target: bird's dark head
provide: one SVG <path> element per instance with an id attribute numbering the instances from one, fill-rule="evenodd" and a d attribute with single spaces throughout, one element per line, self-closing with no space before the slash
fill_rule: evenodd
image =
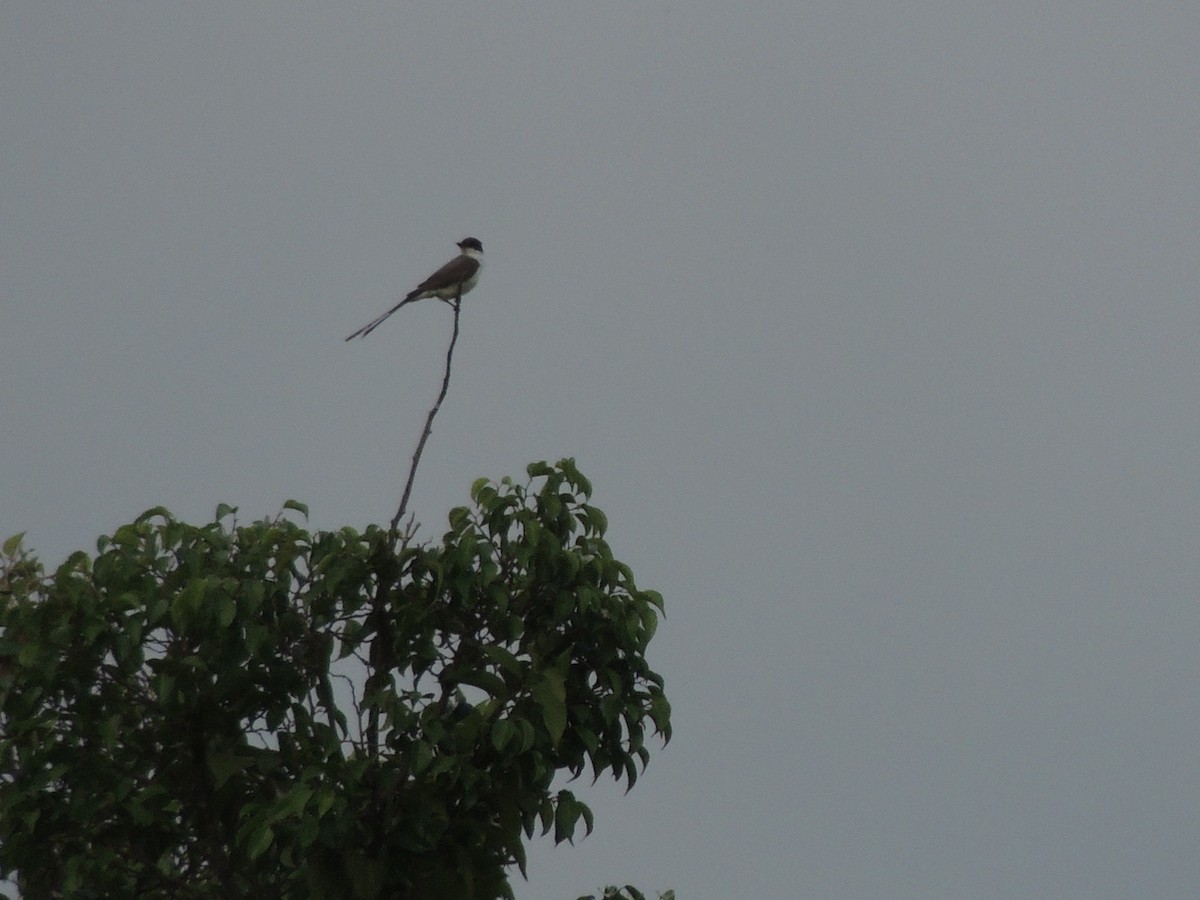
<path id="1" fill-rule="evenodd" d="M 473 251 L 477 253 L 483 253 L 482 243 L 477 239 L 473 237 L 465 237 L 462 241 L 458 242 L 458 246 L 464 251 Z"/>

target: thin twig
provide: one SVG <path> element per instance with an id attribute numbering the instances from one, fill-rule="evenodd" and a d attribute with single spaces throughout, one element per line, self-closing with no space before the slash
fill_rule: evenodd
<path id="1" fill-rule="evenodd" d="M 425 444 L 431 433 L 433 420 L 448 392 L 453 352 L 459 333 L 459 324 L 461 305 L 461 290 L 453 302 L 454 315 L 452 337 L 447 351 L 444 375 L 440 392 L 427 417 L 424 429 L 413 456 L 410 470 L 398 510 L 391 522 L 391 542 L 393 547 L 398 539 L 400 522 L 405 515 L 413 486 L 416 472 Z"/>

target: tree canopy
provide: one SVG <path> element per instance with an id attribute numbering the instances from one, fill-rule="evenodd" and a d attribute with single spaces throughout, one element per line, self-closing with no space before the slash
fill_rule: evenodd
<path id="1" fill-rule="evenodd" d="M 290 501 L 276 518 L 239 525 L 234 507 L 220 506 L 212 523 L 191 526 L 158 507 L 99 539 L 95 554 L 75 552 L 50 575 L 16 536 L 5 543 L 0 568 L 0 875 L 17 877 L 25 897 L 182 898 L 511 898 L 510 874 L 525 867 L 525 840 L 540 832 L 565 842 L 593 828 L 593 813 L 568 789 L 555 786 L 556 775 L 611 776 L 632 788 L 648 759 L 648 736 L 670 737 L 670 706 L 645 654 L 663 606 L 657 592 L 640 589 L 605 541 L 606 516 L 589 502 L 592 487 L 570 460 L 528 466 L 528 480 L 475 481 L 470 505 L 451 510 L 442 539 L 425 544 L 393 527 L 309 532 L 304 505 Z"/>

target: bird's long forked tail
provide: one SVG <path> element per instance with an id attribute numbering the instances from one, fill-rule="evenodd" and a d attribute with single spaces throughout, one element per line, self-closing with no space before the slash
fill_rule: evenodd
<path id="1" fill-rule="evenodd" d="M 412 295 L 410 295 L 388 310 L 348 336 L 343 340 L 348 341 L 358 338 L 362 338 L 369 334 L 403 306 L 417 298 Z"/>

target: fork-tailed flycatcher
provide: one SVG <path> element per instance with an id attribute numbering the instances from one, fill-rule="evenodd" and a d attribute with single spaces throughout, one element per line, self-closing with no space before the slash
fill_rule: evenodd
<path id="1" fill-rule="evenodd" d="M 468 236 L 458 243 L 461 254 L 437 270 L 396 305 L 347 337 L 347 341 L 367 335 L 403 306 L 414 301 L 434 297 L 447 301 L 453 301 L 472 290 L 478 281 L 483 259 L 483 250 L 480 240 Z"/>

